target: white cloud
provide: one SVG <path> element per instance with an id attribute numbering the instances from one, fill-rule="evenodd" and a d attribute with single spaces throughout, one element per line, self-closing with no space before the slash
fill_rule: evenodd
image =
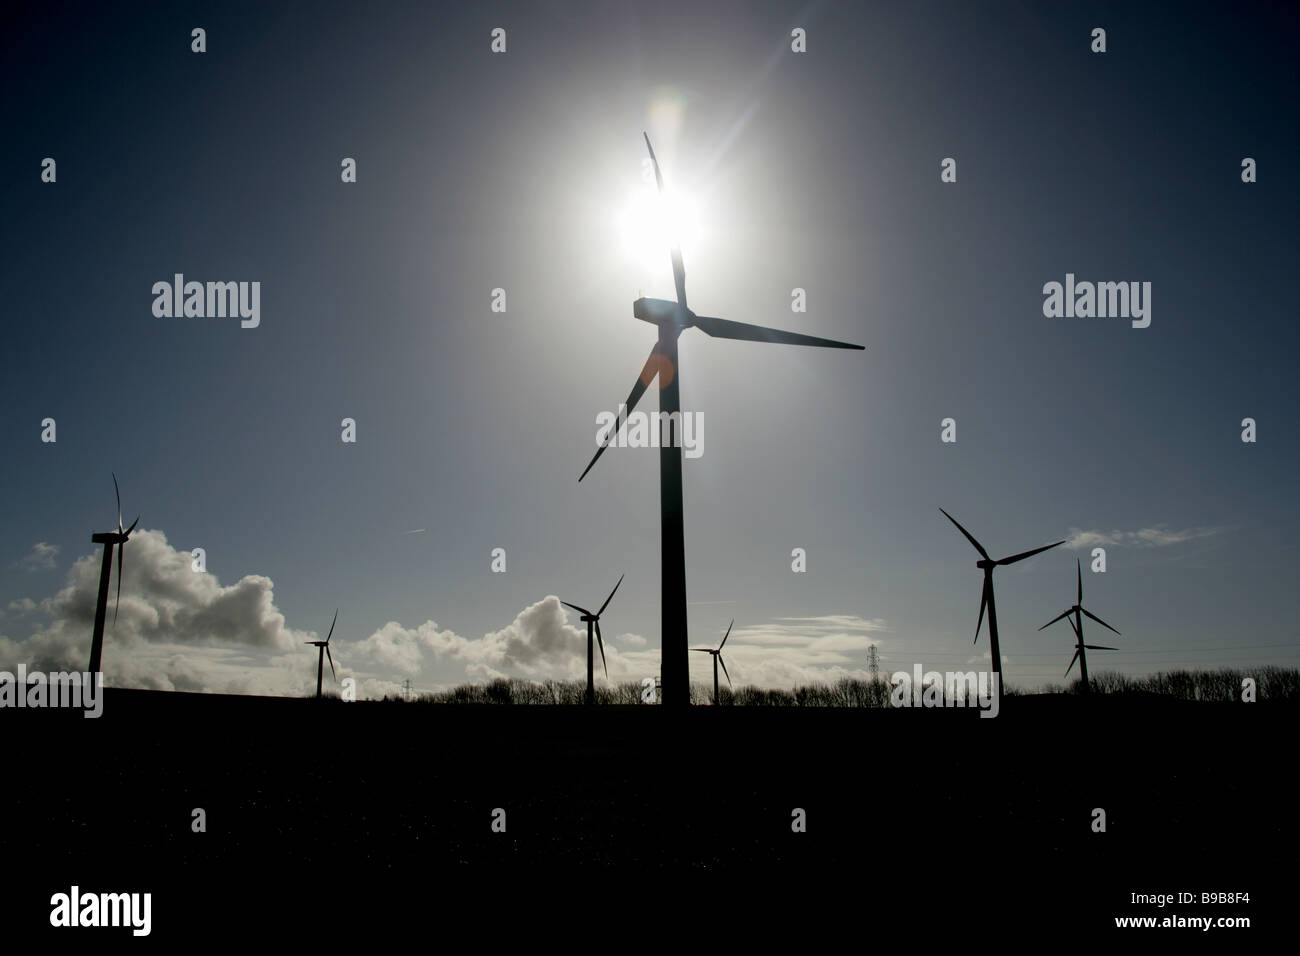
<path id="1" fill-rule="evenodd" d="M 358 667 L 416 675 L 435 664 L 455 663 L 463 666 L 466 679 L 485 680 L 500 677 L 520 677 L 534 679 L 576 679 L 586 674 L 586 630 L 568 624 L 568 614 L 555 595 L 550 595 L 522 610 L 508 626 L 473 640 L 441 628 L 432 620 L 410 629 L 392 620 L 363 640 L 342 645 L 336 653 Z M 611 681 L 631 680 L 654 674 L 657 670 L 658 651 L 625 651 L 606 641 L 605 653 Z M 642 636 L 621 634 L 619 643 L 643 647 L 647 642 Z M 597 674 L 603 675 L 597 650 Z"/>
<path id="2" fill-rule="evenodd" d="M 503 677 L 580 679 L 585 675 L 586 629 L 568 623 L 569 614 L 552 594 L 522 610 L 508 626 L 473 640 L 429 622 L 410 628 L 392 620 L 368 637 L 356 642 L 335 642 L 340 669 L 357 676 L 363 689 L 373 680 L 389 694 L 400 693 L 400 682 L 386 682 L 385 678 L 395 672 L 431 689 L 420 677 L 436 669 L 445 674 L 448 663 L 463 667 L 464 680 L 480 681 Z M 866 678 L 865 652 L 887 628 L 884 622 L 848 615 L 793 617 L 734 628 L 723 655 L 734 681 L 766 687 L 791 687 L 801 683 L 832 682 L 844 676 Z M 637 681 L 660 673 L 660 646 L 640 634 L 623 633 L 604 643 L 610 682 Z M 691 660 L 693 680 L 712 680 L 709 659 Z M 709 640 L 692 642 L 699 646 L 716 643 L 721 635 L 711 635 Z M 597 652 L 596 680 L 605 681 Z"/>
<path id="3" fill-rule="evenodd" d="M 451 631 L 440 631 L 436 622 L 429 620 L 415 628 L 407 628 L 392 620 L 363 640 L 352 642 L 335 642 L 339 659 L 346 659 L 350 667 L 368 669 L 384 669 L 404 675 L 420 674 L 425 661 L 424 652 L 426 648 L 435 655 L 442 653 L 457 657 L 466 654 L 470 642 Z"/>
<path id="4" fill-rule="evenodd" d="M 114 626 L 110 607 L 103 662 L 109 685 L 171 690 L 244 694 L 307 695 L 315 690 L 317 654 L 302 644 L 321 635 L 290 628 L 275 604 L 272 580 L 262 575 L 248 575 L 224 587 L 213 574 L 193 572 L 191 554 L 172 548 L 161 531 L 140 530 L 126 544 L 120 611 Z M 411 628 L 392 620 L 362 639 L 347 640 L 341 628 L 331 643 L 339 678 L 354 677 L 360 697 L 400 696 L 406 677 L 417 690 L 441 689 L 456 683 L 511 677 L 539 680 L 584 678 L 586 665 L 586 631 L 552 594 L 522 609 L 508 625 L 473 639 L 428 621 Z M 780 618 L 734 628 L 723 655 L 735 683 L 777 688 L 865 675 L 866 650 L 887 629 L 883 621 L 847 615 Z M 83 669 L 87 662 L 100 569 L 100 554 L 94 553 L 75 560 L 61 589 L 52 597 L 14 601 L 11 610 L 48 612 L 51 618 L 23 640 L 0 638 L 0 668 L 13 669 L 20 661 L 38 670 Z M 638 681 L 660 672 L 660 642 L 635 633 L 622 633 L 604 643 L 609 682 Z M 691 654 L 692 678 L 702 682 L 712 680 L 709 659 Z M 715 646 L 722 634 L 697 632 L 692 646 Z M 596 680 L 606 681 L 597 653 Z"/>
<path id="5" fill-rule="evenodd" d="M 889 631 L 884 621 L 849 615 L 827 615 L 814 617 L 783 617 L 759 624 L 734 628 L 722 653 L 735 686 L 746 684 L 768 688 L 790 688 L 800 684 L 832 683 L 844 677 L 867 679 L 866 652 L 871 645 L 884 646 L 878 636 Z M 693 662 L 692 678 L 711 681 L 711 664 L 705 658 L 702 663 Z"/>
<path id="6" fill-rule="evenodd" d="M 138 530 L 126 544 L 120 605 L 116 622 L 111 619 L 116 590 L 116 568 L 111 591 L 103 664 L 107 683 L 125 686 L 268 693 L 284 692 L 269 677 L 257 681 L 249 675 L 258 667 L 283 670 L 272 655 L 296 650 L 311 634 L 290 630 L 274 603 L 271 579 L 252 574 L 224 588 L 213 574 L 192 572 L 192 555 L 172 548 L 161 531 Z M 64 588 L 35 606 L 52 613 L 54 620 L 22 641 L 0 645 L 0 664 L 15 664 L 20 660 L 33 669 L 83 668 L 87 664 L 100 572 L 100 555 L 94 554 L 77 559 L 69 571 Z M 19 604 L 25 611 L 36 603 L 24 598 Z M 259 661 L 251 663 L 245 655 L 254 650 Z"/>
<path id="7" fill-rule="evenodd" d="M 52 570 L 55 566 L 60 549 L 57 545 L 52 545 L 45 542 L 37 542 L 30 553 L 17 562 L 17 566 L 30 572 Z"/>

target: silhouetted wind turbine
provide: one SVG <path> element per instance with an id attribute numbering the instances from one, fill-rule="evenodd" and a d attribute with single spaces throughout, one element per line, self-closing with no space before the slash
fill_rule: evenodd
<path id="1" fill-rule="evenodd" d="M 323 665 L 325 657 L 329 656 L 332 675 L 337 682 L 337 677 L 329 646 L 330 641 L 337 619 L 338 609 L 335 614 L 325 641 L 310 641 L 305 643 L 319 648 L 318 655 L 318 674 L 316 698 L 320 699 L 322 695 Z"/>
<path id="2" fill-rule="evenodd" d="M 976 564 L 984 573 L 984 577 L 980 609 L 975 640 L 977 642 L 986 606 L 988 610 L 992 668 L 997 677 L 998 696 L 1001 700 L 1002 689 L 1000 649 L 992 575 L 995 567 L 1015 563 L 1064 543 L 1060 541 L 998 560 L 992 560 L 982 545 L 959 523 L 941 508 L 941 512 L 948 518 L 975 548 L 982 557 Z"/>
<path id="3" fill-rule="evenodd" d="M 92 645 L 89 666 L 91 675 L 100 672 L 106 614 L 107 598 L 112 565 L 112 549 L 115 544 L 118 549 L 118 577 L 114 619 L 115 623 L 120 602 L 120 595 L 124 545 L 138 524 L 139 515 L 129 528 L 123 530 L 120 502 L 120 493 L 114 472 L 113 479 L 119 519 L 116 532 L 92 533 L 92 542 L 104 544 L 104 550 L 92 636 Z"/>
<path id="4" fill-rule="evenodd" d="M 599 643 L 603 667 L 608 678 L 607 666 L 599 624 L 600 616 L 606 608 L 620 585 L 624 576 L 621 575 L 616 585 L 598 611 L 594 613 L 582 607 L 563 601 L 561 603 L 582 613 L 580 620 L 587 623 L 588 638 L 587 659 L 587 687 L 585 697 L 585 704 L 590 705 L 594 704 L 595 694 L 594 688 L 593 625 L 596 639 Z"/>
<path id="5" fill-rule="evenodd" d="M 1081 671 L 1081 693 L 1085 694 L 1089 693 L 1089 685 L 1086 661 L 1086 649 L 1100 649 L 1117 650 L 1117 647 L 1084 644 L 1082 628 L 1082 616 L 1085 615 L 1119 635 L 1117 630 L 1081 606 L 1082 594 L 1081 561 L 1076 558 L 1078 586 L 1076 603 L 1061 614 L 1038 629 L 1040 631 L 1062 619 L 1068 619 L 1076 635 L 1077 643 L 1075 653 L 1066 672 L 1067 677 L 1077 658 Z"/>
<path id="6" fill-rule="evenodd" d="M 658 326 L 658 339 L 604 443 L 579 477 L 579 482 L 589 472 L 655 378 L 659 379 L 660 428 L 661 562 L 661 665 L 663 704 L 671 706 L 689 705 L 689 676 L 682 490 L 682 450 L 680 444 L 680 376 L 677 341 L 683 330 L 695 326 L 711 337 L 761 342 L 862 350 L 862 346 L 696 314 L 687 307 L 683 262 L 679 246 L 674 244 L 670 251 L 676 290 L 676 301 L 640 297 L 633 304 L 634 317 Z M 664 181 L 647 134 L 643 134 L 652 160 L 659 192 L 664 193 Z M 666 440 L 661 433 L 665 420 L 669 429 Z"/>
<path id="7" fill-rule="evenodd" d="M 713 681 L 714 689 L 713 702 L 715 706 L 719 705 L 719 692 L 718 667 L 721 663 L 723 671 L 726 675 L 730 687 L 731 683 L 729 675 L 721 658 L 722 645 L 724 645 L 734 623 L 733 618 L 722 641 L 717 649 L 699 648 L 691 650 L 712 654 L 713 664 Z"/>

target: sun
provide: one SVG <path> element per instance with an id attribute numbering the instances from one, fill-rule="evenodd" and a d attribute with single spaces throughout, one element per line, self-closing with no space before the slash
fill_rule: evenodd
<path id="1" fill-rule="evenodd" d="M 703 236 L 701 205 L 690 193 L 670 187 L 661 197 L 653 183 L 640 185 L 629 193 L 618 216 L 618 231 L 624 256 L 629 263 L 649 278 L 659 279 L 665 277 L 672 283 L 670 252 L 673 245 L 680 245 L 684 257 L 700 246 Z"/>

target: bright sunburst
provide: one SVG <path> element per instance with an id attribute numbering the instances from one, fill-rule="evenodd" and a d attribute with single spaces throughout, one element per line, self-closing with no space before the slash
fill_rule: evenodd
<path id="1" fill-rule="evenodd" d="M 684 256 L 697 249 L 703 236 L 701 207 L 693 197 L 669 184 L 666 192 L 661 198 L 653 182 L 639 186 L 629 194 L 619 215 L 618 228 L 624 256 L 639 270 L 655 278 L 667 275 L 671 283 L 670 249 L 675 244 L 682 246 Z"/>

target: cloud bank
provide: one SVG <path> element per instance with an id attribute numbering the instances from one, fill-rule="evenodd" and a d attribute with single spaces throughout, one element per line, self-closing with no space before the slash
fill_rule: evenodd
<path id="1" fill-rule="evenodd" d="M 320 638 L 315 632 L 292 629 L 276 605 L 272 579 L 253 573 L 225 586 L 211 572 L 194 572 L 190 553 L 173 548 L 160 530 L 139 530 L 127 544 L 117 621 L 111 621 L 116 581 L 112 585 L 103 663 L 107 685 L 152 689 L 244 694 L 305 695 L 314 692 L 317 654 L 302 642 Z M 340 678 L 355 678 L 359 697 L 396 695 L 408 677 L 417 690 L 437 690 L 461 682 L 513 677 L 537 680 L 584 678 L 586 665 L 586 630 L 553 594 L 520 610 L 506 626 L 471 639 L 428 620 L 414 627 L 391 620 L 366 637 L 351 641 L 336 635 L 331 645 Z M 785 618 L 734 627 L 724 655 L 733 681 L 773 688 L 864 675 L 865 650 L 887 629 L 882 621 L 841 615 Z M 83 670 L 87 662 L 102 558 L 96 553 L 77 558 L 54 596 L 10 602 L 10 609 L 35 617 L 35 629 L 23 640 L 0 636 L 0 669 L 14 670 L 19 662 L 36 671 Z M 640 634 L 622 633 L 604 641 L 610 682 L 639 681 L 659 673 L 660 645 Z M 692 654 L 692 678 L 711 681 L 711 663 Z M 721 635 L 696 632 L 695 646 L 715 646 Z M 606 680 L 598 658 L 597 679 Z"/>

